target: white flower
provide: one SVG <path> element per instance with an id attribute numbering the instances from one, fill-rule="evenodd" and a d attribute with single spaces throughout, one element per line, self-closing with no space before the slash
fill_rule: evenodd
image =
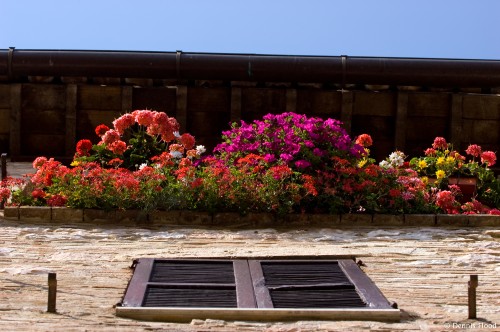
<path id="1" fill-rule="evenodd" d="M 171 151 L 170 154 L 173 158 L 178 158 L 178 159 L 182 158 L 183 154 L 181 152 L 177 151 Z"/>
<path id="2" fill-rule="evenodd" d="M 395 151 L 389 155 L 389 160 L 392 166 L 393 165 L 395 167 L 399 167 L 403 165 L 405 156 L 403 152 L 399 151 Z"/>
<path id="3" fill-rule="evenodd" d="M 147 164 L 145 163 L 143 163 L 139 166 L 139 170 L 141 170 L 147 166 Z"/>
<path id="4" fill-rule="evenodd" d="M 179 132 L 178 131 L 174 131 L 173 134 L 176 138 L 180 138 L 181 136 Z"/>
<path id="5" fill-rule="evenodd" d="M 204 154 L 202 153 L 206 152 L 206 149 L 204 145 L 199 145 L 197 146 L 196 147 L 196 154 L 199 155 Z"/>
<path id="6" fill-rule="evenodd" d="M 391 166 L 388 161 L 384 160 L 380 162 L 379 165 L 381 167 L 386 169 L 390 167 Z"/>

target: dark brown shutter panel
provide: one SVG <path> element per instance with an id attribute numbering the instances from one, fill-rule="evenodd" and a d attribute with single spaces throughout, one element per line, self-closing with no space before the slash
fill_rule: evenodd
<path id="1" fill-rule="evenodd" d="M 257 301 L 259 308 L 361 308 L 366 307 L 366 303 L 362 300 L 355 287 L 339 265 L 338 261 L 255 261 L 250 263 Z"/>

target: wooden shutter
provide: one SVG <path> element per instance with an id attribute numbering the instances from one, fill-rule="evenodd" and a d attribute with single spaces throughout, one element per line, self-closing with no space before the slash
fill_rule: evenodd
<path id="1" fill-rule="evenodd" d="M 399 310 L 391 308 L 390 304 L 380 291 L 360 269 L 353 260 L 346 259 L 332 260 L 244 260 L 205 259 L 201 260 L 185 259 L 159 259 L 143 258 L 136 261 L 134 273 L 121 303 L 117 308 L 117 315 L 142 319 L 188 321 L 194 318 L 279 320 L 296 319 L 334 319 L 339 318 L 390 320 L 399 320 Z"/>

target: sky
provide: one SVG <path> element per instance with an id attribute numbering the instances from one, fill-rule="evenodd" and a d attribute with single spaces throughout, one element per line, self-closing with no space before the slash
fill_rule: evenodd
<path id="1" fill-rule="evenodd" d="M 361 56 L 434 58 L 500 59 L 500 0 L 240 0 L 88 0 L 82 1 L 60 0 L 0 0 L 0 50 L 12 47 L 19 49 L 112 50 L 184 52 L 241 53 L 292 55 Z"/>

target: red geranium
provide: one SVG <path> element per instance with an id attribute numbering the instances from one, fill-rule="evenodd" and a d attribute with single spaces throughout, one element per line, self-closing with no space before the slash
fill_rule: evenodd
<path id="1" fill-rule="evenodd" d="M 82 139 L 77 143 L 76 150 L 78 156 L 88 156 L 90 151 L 91 151 L 92 147 L 93 146 L 91 141 L 87 139 Z"/>

